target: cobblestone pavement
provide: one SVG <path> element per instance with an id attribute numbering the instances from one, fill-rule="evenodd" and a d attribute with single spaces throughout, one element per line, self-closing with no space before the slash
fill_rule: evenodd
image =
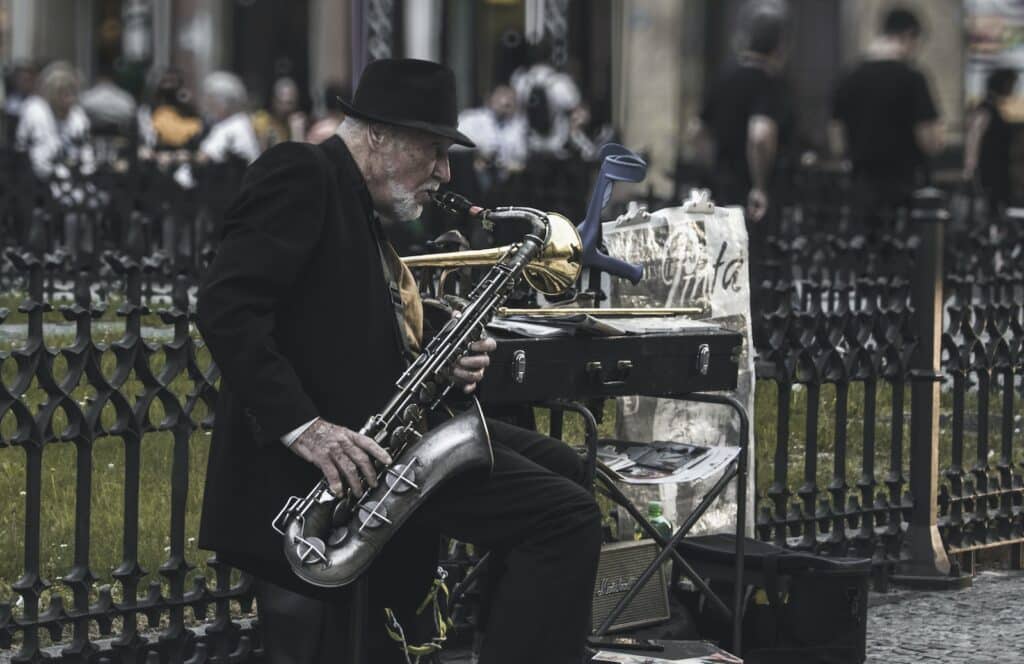
<path id="1" fill-rule="evenodd" d="M 1024 664 L 1024 572 L 985 571 L 978 574 L 970 588 L 957 591 L 928 592 L 900 589 L 884 594 L 871 593 L 869 597 L 867 636 L 867 664 Z M 458 649 L 445 653 L 442 659 L 445 664 L 470 664 L 472 660 L 468 651 Z"/>
<path id="2" fill-rule="evenodd" d="M 975 576 L 972 587 L 958 591 L 929 592 L 902 590 L 882 595 L 872 593 L 869 600 L 867 635 L 867 664 L 923 664 L 933 662 L 964 664 L 1024 664 L 1024 572 L 986 571 Z"/>

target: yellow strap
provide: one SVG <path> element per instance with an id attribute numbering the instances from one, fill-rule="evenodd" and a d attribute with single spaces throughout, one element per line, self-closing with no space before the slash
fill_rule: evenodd
<path id="1" fill-rule="evenodd" d="M 439 577 L 435 579 L 431 587 L 423 601 L 416 610 L 416 615 L 421 615 L 431 604 L 433 608 L 433 616 L 434 624 L 437 635 L 427 642 L 417 645 L 408 644 L 402 627 L 392 609 L 385 607 L 385 628 L 390 638 L 398 643 L 406 654 L 420 657 L 440 651 L 443 647 L 447 637 L 448 629 L 454 626 L 453 621 L 447 616 L 438 599 L 438 594 L 443 592 L 446 607 L 450 593 L 443 579 L 448 575 L 439 567 Z"/>

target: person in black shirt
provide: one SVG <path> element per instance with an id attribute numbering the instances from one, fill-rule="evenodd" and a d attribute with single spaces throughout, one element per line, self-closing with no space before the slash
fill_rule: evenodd
<path id="1" fill-rule="evenodd" d="M 718 204 L 738 204 L 745 207 L 748 221 L 760 222 L 768 212 L 772 177 L 776 168 L 780 146 L 785 143 L 792 131 L 792 112 L 780 73 L 785 61 L 783 16 L 775 11 L 761 11 L 750 17 L 746 48 L 740 51 L 736 61 L 726 68 L 714 86 L 701 113 L 702 134 L 709 134 L 714 142 L 713 194 Z"/>
<path id="2" fill-rule="evenodd" d="M 904 205 L 913 189 L 922 184 L 925 177 L 926 158 L 937 154 L 943 146 L 942 126 L 925 77 L 911 63 L 920 41 L 921 24 L 911 11 L 894 8 L 885 15 L 880 35 L 869 45 L 865 59 L 841 78 L 834 92 L 832 114 L 834 122 L 830 132 L 833 149 L 839 156 L 846 151 L 852 163 L 859 206 L 871 213 Z"/>
<path id="3" fill-rule="evenodd" d="M 1009 204 L 1011 192 L 1010 169 L 1010 152 L 1012 140 L 1012 129 L 1001 112 L 1002 103 L 1012 94 L 1017 82 L 1018 75 L 1015 70 L 1007 68 L 997 68 L 990 73 L 986 82 L 986 96 L 973 111 L 970 116 L 965 144 L 965 160 L 964 177 L 969 181 L 976 181 L 986 198 L 990 213 L 997 213 Z"/>

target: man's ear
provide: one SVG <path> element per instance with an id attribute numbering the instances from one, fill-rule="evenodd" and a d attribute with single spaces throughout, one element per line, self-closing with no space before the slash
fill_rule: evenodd
<path id="1" fill-rule="evenodd" d="M 367 126 L 367 139 L 369 147 L 375 151 L 380 150 L 389 138 L 389 131 L 382 124 L 372 123 Z"/>

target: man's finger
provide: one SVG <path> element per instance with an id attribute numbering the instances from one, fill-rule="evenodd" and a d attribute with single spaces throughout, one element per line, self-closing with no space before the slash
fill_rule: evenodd
<path id="1" fill-rule="evenodd" d="M 473 352 L 478 353 L 488 353 L 497 349 L 497 343 L 493 338 L 488 337 L 473 342 L 469 345 L 469 349 Z"/>
<path id="2" fill-rule="evenodd" d="M 341 481 L 337 470 L 331 459 L 327 458 L 323 464 L 318 464 L 330 488 L 332 494 L 339 496 L 343 493 L 344 485 Z"/>
<path id="3" fill-rule="evenodd" d="M 457 361 L 457 368 L 469 371 L 475 371 L 483 369 L 490 365 L 489 355 L 466 355 L 461 357 Z"/>
<path id="4" fill-rule="evenodd" d="M 475 370 L 466 370 L 457 366 L 453 371 L 453 375 L 456 380 L 463 383 L 475 383 L 479 381 L 483 378 L 484 373 L 483 369 Z"/>
<path id="5" fill-rule="evenodd" d="M 377 483 L 376 476 L 376 470 L 373 466 L 369 458 L 363 450 L 353 443 L 348 444 L 350 445 L 345 446 L 344 451 L 350 461 L 356 465 L 361 475 L 369 486 L 375 487 Z"/>
<path id="6" fill-rule="evenodd" d="M 391 465 L 393 460 L 389 453 L 374 440 L 366 436 L 357 433 L 352 436 L 352 441 L 361 449 L 385 465 Z"/>
<path id="7" fill-rule="evenodd" d="M 338 455 L 332 455 L 332 460 L 343 478 L 347 486 L 355 492 L 358 492 L 362 485 L 356 465 L 343 453 L 339 451 Z"/>

